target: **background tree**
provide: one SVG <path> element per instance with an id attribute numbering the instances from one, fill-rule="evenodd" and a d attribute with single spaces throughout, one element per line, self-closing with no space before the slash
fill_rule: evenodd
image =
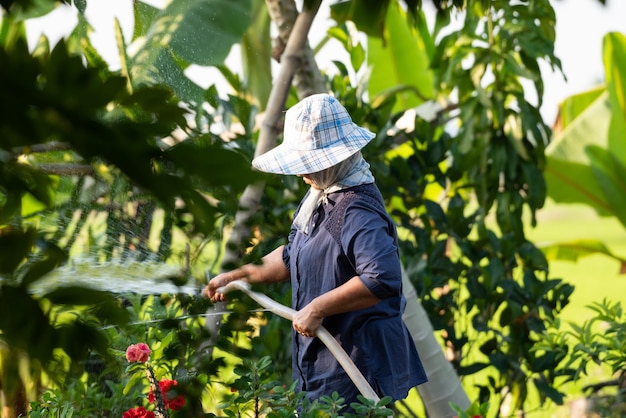
<path id="1" fill-rule="evenodd" d="M 23 84 L 7 84 L 1 100 L 17 110 L 2 121 L 2 211 L 2 230 L 10 247 L 17 242 L 7 227 L 49 218 L 54 226 L 38 235 L 67 253 L 77 248 L 76 231 L 88 231 L 93 210 L 107 216 L 106 238 L 92 246 L 101 258 L 151 253 L 186 267 L 182 277 L 203 280 L 202 248 L 229 235 L 232 224 L 248 228 L 228 245 L 236 258 L 216 256 L 228 262 L 253 260 L 286 237 L 287 220 L 305 189 L 296 179 L 264 178 L 265 194 L 251 193 L 264 209 L 254 211 L 254 201 L 236 203 L 246 187 L 262 178 L 249 173 L 249 159 L 271 146 L 280 130 L 279 111 L 322 86 L 306 44 L 306 31 L 320 2 L 306 2 L 302 14 L 294 14 L 293 2 L 268 2 L 277 23 L 288 15 L 305 24 L 281 35 L 286 44 L 284 58 L 303 50 L 306 60 L 282 61 L 275 89 L 269 94 L 254 74 L 268 79 L 267 15 L 246 1 L 197 0 L 171 3 L 161 10 L 140 2 L 134 3 L 135 28 L 131 42 L 126 42 L 118 25 L 117 35 L 122 65 L 119 75 L 111 72 L 90 42 L 83 3 L 77 2 L 79 24 L 70 38 L 50 50 L 44 38 L 32 54 L 26 50 L 20 12 L 29 2 L 4 2 L 2 77 L 12 81 L 18 74 Z M 536 336 L 567 302 L 571 287 L 549 276 L 548 265 L 540 250 L 525 238 L 521 214 L 526 207 L 533 216 L 545 199 L 544 152 L 551 133 L 539 115 L 543 87 L 537 61 L 544 60 L 558 70 L 560 65 L 554 54 L 554 14 L 548 0 L 509 2 L 436 2 L 438 14 L 431 29 L 417 2 L 382 1 L 375 13 L 357 0 L 332 8 L 337 25 L 328 32 L 348 50 L 350 63 L 336 62 L 338 75 L 325 75 L 324 84 L 344 103 L 357 122 L 380 134 L 365 151 L 402 234 L 402 261 L 430 320 L 423 315 L 413 328 L 428 329 L 429 321 L 442 338 L 456 372 L 464 377 L 481 371 L 478 399 L 523 410 L 529 389 L 536 388 L 540 395 L 561 403 L 563 397 L 554 387 L 553 366 L 559 362 L 558 354 L 534 352 Z M 249 43 L 264 38 L 260 61 L 248 66 L 243 78 L 221 65 L 231 45 L 243 38 Z M 235 90 L 223 100 L 214 85 L 202 90 L 183 73 L 192 64 L 217 65 Z M 288 351 L 275 345 L 288 333 L 288 324 L 269 321 L 252 350 L 272 352 L 279 367 L 288 368 Z M 52 176 L 44 163 L 70 160 L 91 179 Z M 30 243 L 18 262 L 7 266 L 10 285 L 28 294 L 26 275 L 13 273 L 34 247 Z M 149 245 L 142 231 L 160 228 L 158 248 Z M 188 245 L 181 249 L 171 245 L 170 236 L 183 232 Z M 288 288 L 277 286 L 271 294 L 279 300 L 288 300 Z M 53 152 L 33 154 L 32 149 L 57 142 Z M 462 11 L 462 27 L 450 25 L 453 11 Z M 263 108 L 267 124 L 259 130 L 254 120 Z M 234 217 L 236 208 L 249 210 L 249 222 Z M 3 340 L 12 341 L 9 324 L 1 325 Z M 367 34 L 365 48 L 354 35 L 355 28 Z M 295 68 L 301 72 L 297 87 L 290 87 Z M 12 300 L 3 281 L 2 294 L 12 310 Z M 50 11 L 50 2 L 41 9 L 30 9 L 30 15 Z M 52 191 L 54 182 L 64 185 L 63 193 Z M 28 296 L 32 306 L 46 301 Z M 41 202 L 35 211 L 24 203 Z M 539 97 L 536 103 L 528 102 L 527 96 Z M 493 212 L 496 226 L 486 220 Z"/>

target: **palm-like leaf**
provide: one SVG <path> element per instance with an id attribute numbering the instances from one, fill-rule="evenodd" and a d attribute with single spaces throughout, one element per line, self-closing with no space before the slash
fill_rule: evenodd
<path id="1" fill-rule="evenodd" d="M 618 219 L 622 225 L 626 227 L 626 137 L 626 45 L 626 36 L 616 33 L 608 33 L 604 40 L 604 62 L 606 73 L 606 85 L 571 97 L 564 101 L 560 109 L 560 123 L 555 130 L 555 138 L 546 151 L 547 158 L 546 179 L 548 186 L 548 195 L 558 203 L 581 203 L 589 206 L 602 216 L 612 216 Z M 551 245 L 543 249 L 552 258 L 575 260 L 583 256 L 594 253 L 600 253 L 616 259 L 624 265 L 624 260 L 614 255 L 601 242 L 585 240 Z"/>

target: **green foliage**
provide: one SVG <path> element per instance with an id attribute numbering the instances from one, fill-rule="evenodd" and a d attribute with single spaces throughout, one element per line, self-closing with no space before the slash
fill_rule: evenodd
<path id="1" fill-rule="evenodd" d="M 205 91 L 185 76 L 184 70 L 192 64 L 204 66 L 222 65 L 230 50 L 232 45 L 240 41 L 250 22 L 251 0 L 188 0 L 168 3 L 164 9 L 158 10 L 142 2 L 135 2 L 134 10 L 135 18 L 135 30 L 133 36 L 136 52 L 128 57 L 127 68 L 123 71 L 130 76 L 133 86 L 158 83 L 169 85 L 180 98 L 201 114 Z M 127 55 L 126 46 L 122 45 L 122 54 Z"/>
<path id="2" fill-rule="evenodd" d="M 8 12 L 9 12 L 19 20 L 43 16 L 53 10 L 60 1 L 55 0 L 0 0 L 0 6 Z M 62 3 L 70 3 L 70 0 L 63 0 Z"/>
<path id="3" fill-rule="evenodd" d="M 543 84 L 538 64 L 539 60 L 544 60 L 554 68 L 560 68 L 560 62 L 553 54 L 554 36 L 554 12 L 548 1 L 534 1 L 513 5 L 506 1 L 496 1 L 487 9 L 468 9 L 462 29 L 444 37 L 438 45 L 432 64 L 436 70 L 441 97 L 456 97 L 458 101 L 458 140 L 450 149 L 454 163 L 450 169 L 451 178 L 465 177 L 476 193 L 479 204 L 486 214 L 495 203 L 498 224 L 503 234 L 513 233 L 518 241 L 523 239 L 521 219 L 522 209 L 526 205 L 531 212 L 533 223 L 536 210 L 542 207 L 546 192 L 541 172 L 545 164 L 544 151 L 550 136 L 550 130 L 539 114 L 543 92 Z M 539 103 L 533 105 L 527 100 L 528 94 L 521 81 L 531 81 Z"/>
<path id="4" fill-rule="evenodd" d="M 149 364 L 157 380 L 165 378 L 177 380 L 176 390 L 170 396 L 184 395 L 186 403 L 182 410 L 171 411 L 171 416 L 244 416 L 290 417 L 301 416 L 312 417 L 320 415 L 338 417 L 392 416 L 392 412 L 387 408 L 390 398 L 385 398 L 377 403 L 364 399 L 351 405 L 355 413 L 340 412 L 346 408 L 343 399 L 334 394 L 309 403 L 304 392 L 294 393 L 295 383 L 288 386 L 277 380 L 276 366 L 270 357 L 258 357 L 231 345 L 228 341 L 238 332 L 250 333 L 248 328 L 236 328 L 247 319 L 231 314 L 224 325 L 218 345 L 235 354 L 233 371 L 234 378 L 222 381 L 217 376 L 227 360 L 218 356 L 208 357 L 204 343 L 208 337 L 203 325 L 204 316 L 197 314 L 207 307 L 201 300 L 185 300 L 184 294 L 177 297 L 145 298 L 130 294 L 127 302 L 131 320 L 130 327 L 109 326 L 104 328 L 109 338 L 110 362 L 94 353 L 75 370 L 76 376 L 57 386 L 48 389 L 37 402 L 32 402 L 30 416 L 97 416 L 110 417 L 120 416 L 127 410 L 138 405 L 152 408 L 147 399 L 149 384 L 143 363 L 127 363 L 124 356 L 126 347 L 137 342 L 146 342 L 151 349 Z"/>
<path id="5" fill-rule="evenodd" d="M 59 288 L 41 296 L 35 296 L 31 288 L 47 273 L 66 260 L 66 254 L 57 247 L 42 239 L 35 240 L 34 230 L 18 230 L 11 227 L 0 228 L 0 240 L 13 245 L 0 253 L 0 264 L 7 267 L 0 275 L 0 374 L 5 399 L 10 400 L 19 395 L 25 386 L 38 384 L 41 372 L 46 375 L 51 383 L 60 385 L 73 375 L 72 367 L 87 360 L 93 353 L 98 353 L 104 361 L 110 361 L 107 338 L 99 328 L 104 324 L 122 325 L 128 322 L 129 317 L 117 299 L 105 292 L 73 288 Z M 32 376 L 25 375 L 21 370 L 31 370 Z"/>
<path id="6" fill-rule="evenodd" d="M 592 316 L 581 324 L 569 323 L 569 327 L 565 327 L 557 320 L 553 321 L 546 330 L 541 333 L 539 342 L 534 350 L 544 356 L 550 356 L 555 358 L 557 365 L 551 372 L 564 383 L 571 381 L 581 383 L 591 377 L 592 367 L 605 367 L 610 369 L 613 378 L 607 382 L 592 383 L 583 387 L 589 397 L 599 401 L 594 410 L 602 412 L 602 416 L 616 417 L 623 413 L 624 405 L 626 374 L 626 316 L 619 302 L 612 302 L 606 299 L 601 302 L 596 302 L 587 307 L 592 311 Z M 597 396 L 597 392 L 606 387 L 616 387 L 617 391 L 603 397 Z"/>
<path id="7" fill-rule="evenodd" d="M 470 407 L 465 410 L 454 404 L 451 405 L 452 409 L 458 413 L 457 418 L 479 418 L 487 416 L 489 409 L 489 404 L 487 403 L 479 404 L 475 402 L 470 405 Z"/>
<path id="8" fill-rule="evenodd" d="M 432 32 L 425 31 L 424 21 L 406 16 L 410 29 L 403 37 L 404 42 L 425 53 L 426 67 L 435 74 L 431 86 L 426 79 L 407 81 L 407 85 L 418 91 L 435 91 L 431 94 L 440 104 L 434 114 L 423 107 L 406 108 L 398 92 L 391 91 L 354 110 L 355 122 L 366 125 L 379 135 L 364 151 L 386 200 L 387 206 L 399 225 L 403 261 L 433 324 L 455 356 L 453 364 L 462 377 L 481 371 L 486 378 L 478 385 L 479 401 L 493 404 L 506 393 L 511 394 L 514 408 L 522 409 L 532 386 L 542 399 L 561 403 L 564 397 L 551 387 L 556 383 L 551 372 L 559 358 L 535 355 L 536 336 L 567 304 L 573 288 L 561 280 L 549 277 L 548 261 L 539 249 L 525 238 L 522 214 L 529 211 L 534 225 L 536 211 L 542 207 L 546 196 L 546 186 L 542 174 L 545 164 L 544 152 L 552 133 L 539 114 L 543 89 L 539 61 L 544 61 L 554 69 L 560 69 L 560 62 L 554 55 L 554 12 L 548 1 L 526 1 L 513 4 L 507 1 L 467 2 L 459 29 L 441 31 L 451 20 L 451 10 L 442 3 Z M 350 105 L 356 102 L 347 93 L 350 84 L 333 82 L 333 92 Z M 497 227 L 491 230 L 487 215 L 492 213 Z M 411 68 L 424 68 L 423 62 Z M 536 104 L 527 98 L 537 96 Z"/>
<path id="9" fill-rule="evenodd" d="M 289 387 L 279 385 L 272 377 L 276 375 L 270 357 L 263 357 L 259 359 L 251 358 L 243 359 L 242 363 L 235 368 L 235 372 L 238 377 L 230 386 L 230 393 L 226 395 L 220 407 L 225 415 L 229 417 L 249 416 L 256 417 L 266 416 L 270 418 L 293 417 L 313 417 L 324 416 L 338 418 L 344 417 L 349 418 L 392 416 L 394 412 L 386 407 L 392 398 L 386 397 L 377 402 L 359 396 L 359 402 L 351 403 L 352 412 L 342 412 L 346 407 L 344 400 L 335 392 L 330 395 L 326 395 L 311 402 L 306 399 L 304 392 L 294 393 L 295 382 Z"/>
<path id="10" fill-rule="evenodd" d="M 626 189 L 622 180 L 626 174 L 626 159 L 623 157 L 626 151 L 626 118 L 624 82 L 626 73 L 623 63 L 626 58 L 626 36 L 618 33 L 609 33 L 604 38 L 603 51 L 606 85 L 602 87 L 574 95 L 566 99 L 560 109 L 560 119 L 562 123 L 556 133 L 554 141 L 547 150 L 548 163 L 546 173 L 550 196 L 558 202 L 587 204 L 602 216 L 614 216 L 626 227 L 626 218 L 622 209 L 626 203 L 624 197 Z"/>
<path id="11" fill-rule="evenodd" d="M 209 337 L 204 327 L 204 316 L 208 303 L 204 298 L 190 298 L 186 295 L 154 297 L 140 297 L 136 295 L 129 295 L 126 301 L 131 322 L 123 327 L 111 325 L 100 328 L 107 336 L 107 356 L 94 352 L 86 359 L 76 363 L 76 367 L 70 371 L 72 378 L 49 388 L 40 401 L 32 403 L 33 412 L 51 416 L 69 409 L 77 416 L 119 417 L 127 410 L 137 405 L 149 406 L 146 399 L 149 387 L 143 366 L 134 363 L 129 365 L 125 358 L 126 348 L 131 344 L 145 341 L 151 348 L 150 364 L 158 380 L 165 378 L 177 380 L 176 395 L 181 394 L 185 396 L 185 406 L 176 416 L 202 416 L 203 404 L 210 382 L 215 380 L 219 369 L 224 366 L 224 360 L 218 357 L 209 359 L 204 341 Z M 235 331 L 230 321 L 226 321 L 225 330 Z"/>
<path id="12" fill-rule="evenodd" d="M 41 403 L 38 401 L 31 402 L 31 410 L 28 417 L 35 418 L 71 418 L 74 414 L 74 408 L 72 404 L 68 402 L 63 402 L 59 403 L 58 399 L 60 396 L 60 391 L 52 392 L 50 391 L 43 394 L 41 399 Z"/>
<path id="13" fill-rule="evenodd" d="M 50 54 L 38 58 L 29 55 L 24 43 L 18 43 L 8 56 L 5 50 L 0 69 L 0 78 L 11 79 L 20 73 L 21 77 L 14 83 L 7 84 L 2 96 L 11 112 L 2 116 L 9 123 L 3 124 L 2 146 L 13 158 L 0 164 L 0 169 L 8 175 L 1 177 L 5 200 L 2 205 L 2 216 L 5 221 L 19 210 L 21 197 L 27 192 L 48 206 L 52 203 L 51 194 L 52 183 L 40 170 L 19 162 L 13 150 L 19 145 L 26 146 L 61 140 L 67 143 L 88 162 L 104 161 L 116 166 L 138 186 L 151 193 L 182 220 L 189 214 L 193 217 L 193 228 L 204 233 L 211 233 L 217 210 L 197 189 L 199 180 L 205 187 L 223 187 L 226 180 L 228 189 L 240 190 L 252 179 L 248 165 L 240 154 L 227 149 L 214 137 L 204 134 L 177 146 L 165 148 L 159 140 L 170 135 L 175 128 L 186 126 L 184 111 L 167 89 L 157 86 L 139 89 L 132 93 L 126 92 L 126 81 L 123 77 L 111 76 L 103 80 L 97 69 L 85 68 L 80 59 L 67 51 L 62 40 Z M 205 164 L 212 164 L 218 168 L 223 164 L 238 170 L 239 174 L 236 178 L 220 177 L 221 171 L 208 172 Z M 173 212 L 174 198 L 180 198 L 186 205 Z"/>
<path id="14" fill-rule="evenodd" d="M 378 101 L 384 101 L 386 97 L 393 96 L 395 100 L 394 108 L 396 112 L 418 105 L 428 99 L 432 99 L 434 94 L 433 73 L 429 66 L 433 40 L 428 33 L 425 16 L 421 12 L 415 12 L 418 18 L 411 22 L 396 2 L 379 2 L 373 11 L 371 2 L 357 1 L 335 3 L 331 8 L 331 17 L 342 24 L 348 21 L 353 22 L 357 29 L 369 35 L 367 39 L 367 61 L 369 71 L 366 88 L 370 95 L 372 103 L 376 106 Z M 351 62 L 355 71 L 359 70 L 363 61 L 363 47 L 358 43 L 353 44 L 351 31 L 332 28 L 329 33 L 345 46 L 351 57 Z"/>
<path id="15" fill-rule="evenodd" d="M 619 302 L 613 303 L 607 300 L 591 304 L 588 308 L 593 312 L 593 316 L 581 324 L 570 323 L 571 330 L 564 330 L 559 321 L 552 322 L 549 328 L 542 333 L 542 341 L 535 350 L 560 353 L 559 359 L 562 364 L 554 371 L 568 380 L 578 381 L 585 375 L 592 364 L 608 366 L 613 374 L 622 378 L 626 372 L 626 353 L 625 349 L 626 339 L 626 316 Z"/>
<path id="16" fill-rule="evenodd" d="M 626 150 L 626 110 L 624 106 L 624 98 L 626 93 L 623 88 L 626 70 L 622 63 L 626 58 L 626 37 L 618 33 L 608 33 L 604 39 L 603 55 L 606 74 L 606 85 L 568 97 L 560 106 L 559 119 L 554 140 L 546 150 L 547 160 L 546 174 L 549 196 L 558 203 L 575 203 L 584 204 L 595 210 L 601 216 L 614 216 L 626 228 L 626 218 L 622 209 L 626 203 L 624 198 L 626 187 L 621 179 L 626 175 L 626 161 L 623 157 Z M 561 243 L 554 243 L 543 249 L 551 259 L 575 259 L 590 254 L 602 254 L 615 259 L 625 266 L 624 260 L 610 251 L 603 243 L 593 239 L 582 239 L 577 241 Z"/>
<path id="17" fill-rule="evenodd" d="M 0 118 L 0 246 L 4 249 L 0 255 L 0 296 L 4 321 L 0 323 L 1 372 L 2 390 L 9 400 L 39 380 L 41 371 L 57 385 L 78 384 L 80 366 L 93 355 L 109 367 L 111 360 L 108 336 L 101 331 L 103 326 L 124 324 L 129 319 L 118 298 L 111 294 L 80 287 L 57 288 L 35 296 L 32 288 L 49 272 L 67 261 L 69 255 L 91 254 L 96 262 L 133 255 L 140 260 L 156 255 L 164 261 L 170 258 L 173 236 L 182 231 L 202 249 L 203 239 L 216 233 L 215 223 L 223 223 L 224 212 L 234 212 L 237 194 L 254 179 L 246 157 L 215 134 L 204 133 L 189 126 L 187 106 L 167 86 L 150 83 L 132 84 L 128 78 L 110 71 L 89 40 L 88 22 L 79 14 L 79 25 L 67 42 L 62 40 L 51 49 L 44 38 L 32 52 L 27 49 L 24 28 L 14 6 L 2 16 L 0 52 L 1 105 L 7 109 Z M 103 404 L 96 391 L 101 390 L 100 382 L 77 389 L 73 403 L 82 416 L 95 415 L 86 409 Z M 189 379 L 189 392 L 198 400 L 208 380 Z M 169 346 L 176 352 L 197 337 L 181 328 L 176 335 L 185 343 Z M 32 367 L 32 382 L 23 381 L 18 368 Z M 66 408 L 66 399 L 57 400 L 57 413 Z M 189 265 L 190 249 L 179 257 Z M 212 371 L 222 363 L 215 361 L 207 370 Z M 149 242 L 156 232 L 158 245 Z M 177 281 L 189 279 L 189 270 Z M 184 135 L 187 141 L 178 140 L 175 134 Z M 190 402 L 190 408 L 198 408 L 198 402 Z"/>
<path id="18" fill-rule="evenodd" d="M 565 260 L 575 262 L 583 257 L 591 255 L 601 254 L 616 260 L 620 263 L 622 267 L 620 271 L 624 271 L 624 266 L 626 266 L 626 260 L 609 249 L 603 242 L 593 239 L 578 239 L 573 241 L 563 242 L 558 242 L 546 243 L 539 245 L 548 260 Z"/>

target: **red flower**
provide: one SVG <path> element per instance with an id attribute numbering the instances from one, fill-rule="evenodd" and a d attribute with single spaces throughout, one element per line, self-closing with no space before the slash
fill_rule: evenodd
<path id="1" fill-rule="evenodd" d="M 128 347 L 126 351 L 126 357 L 129 362 L 138 362 L 145 363 L 148 359 L 150 355 L 151 351 L 148 345 L 144 343 L 139 343 L 137 344 L 133 344 Z"/>
<path id="2" fill-rule="evenodd" d="M 143 406 L 140 406 L 135 408 L 127 410 L 123 415 L 123 418 L 155 418 L 155 414 L 151 411 L 147 411 Z"/>
<path id="3" fill-rule="evenodd" d="M 158 383 L 162 398 L 164 402 L 164 406 L 169 409 L 174 410 L 179 410 L 184 406 L 185 402 L 183 395 L 179 395 L 172 399 L 168 398 L 168 393 L 172 387 L 177 385 L 177 381 L 173 380 L 163 379 Z M 151 387 L 148 399 L 150 403 L 154 403 L 155 399 L 152 387 Z"/>

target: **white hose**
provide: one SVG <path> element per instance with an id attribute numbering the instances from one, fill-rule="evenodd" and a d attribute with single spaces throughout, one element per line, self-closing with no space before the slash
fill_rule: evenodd
<path id="1" fill-rule="evenodd" d="M 316 331 L 316 335 L 327 347 L 344 369 L 347 374 L 364 397 L 378 402 L 380 399 L 362 374 L 342 347 L 324 327 L 320 326 Z M 248 283 L 241 280 L 236 280 L 217 290 L 221 293 L 227 293 L 233 290 L 241 290 L 258 303 L 272 312 L 288 320 L 293 320 L 294 310 L 275 301 L 264 294 L 252 291 Z"/>

